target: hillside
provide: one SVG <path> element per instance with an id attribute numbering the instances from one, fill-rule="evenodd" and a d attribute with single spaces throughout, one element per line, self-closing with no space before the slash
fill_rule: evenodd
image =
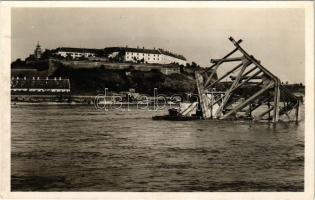
<path id="1" fill-rule="evenodd" d="M 195 70 L 200 70 L 200 67 L 187 67 L 176 65 L 139 64 L 133 63 L 118 63 L 83 61 L 73 61 L 54 59 L 41 59 L 43 60 L 25 61 L 17 60 L 11 64 L 11 76 L 17 77 L 26 77 L 30 78 L 35 77 L 58 77 L 69 78 L 71 83 L 71 88 L 72 94 L 87 95 L 94 95 L 100 93 L 106 88 L 110 91 L 120 92 L 123 91 L 127 91 L 131 88 L 135 89 L 137 93 L 142 93 L 152 95 L 155 87 L 157 88 L 159 93 L 168 94 L 189 93 L 194 92 L 195 88 L 194 74 Z"/>
<path id="2" fill-rule="evenodd" d="M 86 94 L 94 95 L 103 92 L 104 88 L 108 88 L 109 90 L 118 92 L 123 91 L 127 91 L 131 88 L 135 88 L 136 92 L 152 95 L 155 87 L 157 88 L 159 93 L 170 95 L 175 93 L 179 94 L 187 92 L 193 92 L 195 89 L 195 81 L 186 75 L 180 74 L 174 74 L 166 75 L 157 70 L 145 71 L 140 71 L 131 69 L 119 70 L 101 68 L 93 68 L 89 69 L 85 68 L 75 69 L 61 65 L 51 76 L 62 76 L 70 79 L 71 83 L 71 90 L 73 94 L 88 95 Z"/>

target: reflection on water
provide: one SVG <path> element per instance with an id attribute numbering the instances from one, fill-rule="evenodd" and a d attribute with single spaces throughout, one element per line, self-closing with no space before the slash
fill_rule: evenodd
<path id="1" fill-rule="evenodd" d="M 12 132 L 11 179 L 12 191 L 211 191 L 303 191 L 304 186 L 304 123 L 296 124 L 279 124 L 275 127 L 267 124 L 257 124 L 245 122 L 184 121 L 180 122 L 158 121 L 151 121 L 152 115 L 162 115 L 165 111 L 154 112 L 132 109 L 128 112 L 117 111 L 97 111 L 91 106 L 64 106 L 25 105 L 12 107 Z"/>

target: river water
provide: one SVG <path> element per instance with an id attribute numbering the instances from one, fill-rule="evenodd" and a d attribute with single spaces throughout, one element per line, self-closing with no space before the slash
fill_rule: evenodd
<path id="1" fill-rule="evenodd" d="M 170 191 L 304 191 L 304 124 L 303 119 L 298 125 L 294 123 L 288 124 L 280 123 L 275 127 L 269 124 L 244 122 L 184 121 L 176 122 L 151 120 L 151 116 L 164 114 L 165 110 L 157 112 L 132 108 L 128 111 L 110 110 L 112 111 L 97 110 L 92 106 L 64 105 L 13 105 L 11 109 L 12 116 L 11 175 L 11 191 Z"/>

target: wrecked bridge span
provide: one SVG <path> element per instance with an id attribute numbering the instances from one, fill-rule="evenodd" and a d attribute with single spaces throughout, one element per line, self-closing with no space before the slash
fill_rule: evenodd
<path id="1" fill-rule="evenodd" d="M 259 60 L 249 54 L 240 46 L 241 40 L 235 41 L 231 36 L 229 39 L 235 47 L 232 51 L 220 59 L 211 59 L 212 66 L 201 72 L 196 72 L 195 76 L 198 93 L 198 102 L 193 102 L 184 108 L 182 107 L 175 112 L 172 110 L 168 116 L 153 117 L 153 119 L 169 119 L 173 120 L 202 119 L 233 120 L 246 120 L 268 122 L 289 121 L 298 121 L 299 117 L 299 109 L 300 103 L 297 97 L 285 88 L 281 83 L 280 79 L 264 67 Z"/>

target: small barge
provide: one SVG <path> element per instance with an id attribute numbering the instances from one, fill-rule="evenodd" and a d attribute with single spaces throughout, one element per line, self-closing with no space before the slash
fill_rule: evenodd
<path id="1" fill-rule="evenodd" d="M 165 115 L 163 116 L 153 116 L 152 119 L 155 120 L 161 120 L 176 121 L 187 121 L 200 120 L 203 118 L 199 116 L 175 116 Z"/>
<path id="2" fill-rule="evenodd" d="M 168 115 L 158 116 L 153 116 L 152 119 L 155 120 L 161 120 L 178 121 L 186 121 L 201 120 L 202 118 L 202 116 L 200 112 L 199 113 L 196 109 L 192 110 L 195 112 L 193 113 L 186 113 L 186 115 L 183 115 L 183 111 L 182 113 L 181 110 L 182 109 L 172 108 L 168 110 L 169 114 Z"/>

